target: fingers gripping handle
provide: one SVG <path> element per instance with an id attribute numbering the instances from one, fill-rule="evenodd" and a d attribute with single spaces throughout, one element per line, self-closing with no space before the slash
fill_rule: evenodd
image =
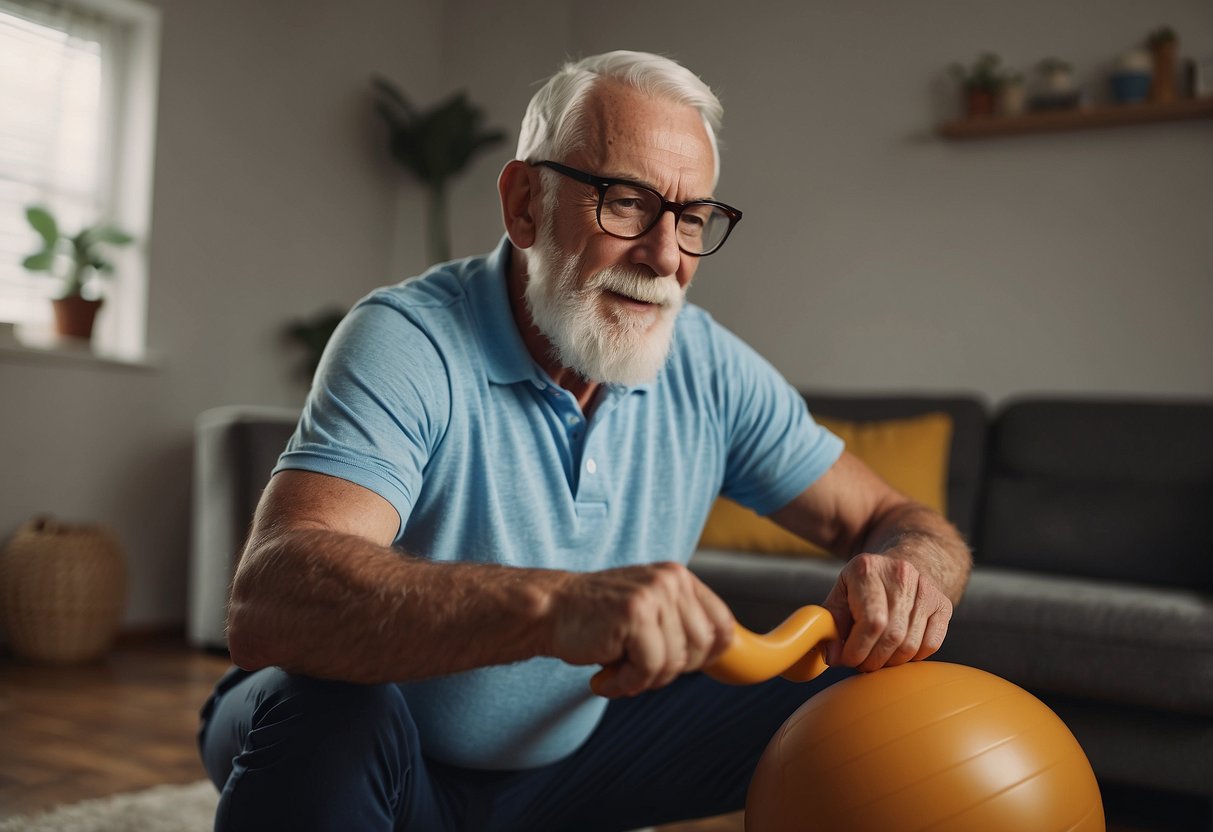
<path id="1" fill-rule="evenodd" d="M 754 684 L 781 675 L 792 681 L 807 681 L 821 674 L 827 668 L 823 653 L 824 644 L 837 638 L 838 634 L 831 614 L 823 607 L 812 605 L 799 608 L 782 623 L 765 635 L 757 634 L 734 622 L 734 638 L 729 648 L 703 671 L 716 680 L 731 684 Z M 592 691 L 601 695 L 604 685 L 620 671 L 617 665 L 608 665 L 593 676 L 590 683 Z"/>

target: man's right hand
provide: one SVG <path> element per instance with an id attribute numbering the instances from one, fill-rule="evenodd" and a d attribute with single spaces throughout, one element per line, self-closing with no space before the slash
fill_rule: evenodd
<path id="1" fill-rule="evenodd" d="M 587 573 L 568 573 L 552 595 L 549 654 L 575 665 L 603 664 L 618 669 L 598 692 L 610 698 L 633 695 L 665 686 L 684 673 L 697 671 L 723 653 L 733 636 L 733 617 L 726 604 L 682 564 L 662 562 Z"/>

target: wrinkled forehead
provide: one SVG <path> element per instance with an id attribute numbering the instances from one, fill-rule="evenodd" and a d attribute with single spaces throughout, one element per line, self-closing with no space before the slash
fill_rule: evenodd
<path id="1" fill-rule="evenodd" d="M 716 176 L 716 154 L 702 115 L 692 106 L 653 96 L 619 83 L 610 81 L 597 84 L 587 97 L 583 112 L 584 143 L 581 153 L 596 173 L 636 178 L 656 186 L 661 190 L 676 189 L 685 196 L 702 197 L 712 194 Z"/>

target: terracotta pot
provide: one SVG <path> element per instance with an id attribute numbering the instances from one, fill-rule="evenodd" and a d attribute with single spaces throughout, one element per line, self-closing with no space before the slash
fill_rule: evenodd
<path id="1" fill-rule="evenodd" d="M 982 89 L 967 89 L 965 93 L 965 108 L 966 116 L 970 118 L 991 116 L 995 113 L 996 101 L 996 95 L 994 91 Z"/>
<path id="2" fill-rule="evenodd" d="M 91 338 L 96 315 L 102 304 L 102 299 L 91 300 L 76 295 L 52 300 L 54 312 L 56 331 L 61 336 L 87 340 Z"/>

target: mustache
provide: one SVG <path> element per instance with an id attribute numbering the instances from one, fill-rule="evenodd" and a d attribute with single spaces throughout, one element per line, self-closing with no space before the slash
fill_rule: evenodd
<path id="1" fill-rule="evenodd" d="M 665 307 L 675 307 L 682 302 L 685 292 L 676 280 L 653 276 L 649 273 L 620 266 L 612 266 L 597 273 L 586 288 L 592 291 L 605 290 L 640 301 Z"/>

